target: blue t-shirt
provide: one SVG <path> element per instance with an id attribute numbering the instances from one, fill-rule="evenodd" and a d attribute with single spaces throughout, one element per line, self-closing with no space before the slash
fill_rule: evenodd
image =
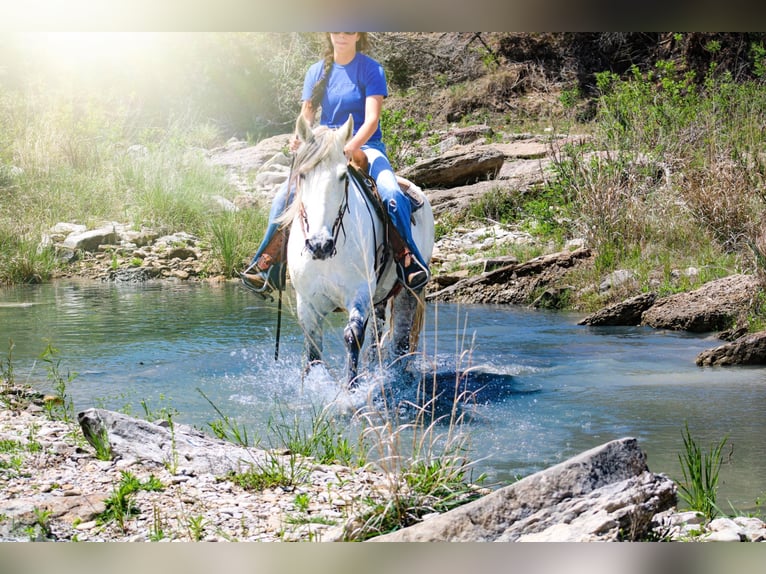
<path id="1" fill-rule="evenodd" d="M 365 100 L 367 96 L 378 95 L 388 97 L 387 85 L 383 67 L 375 60 L 363 53 L 357 53 L 352 61 L 345 65 L 333 64 L 328 85 L 321 103 L 320 123 L 335 129 L 347 121 L 349 114 L 353 116 L 355 133 L 364 122 L 365 112 Z M 310 100 L 313 87 L 320 79 L 325 61 L 319 61 L 311 66 L 305 75 L 302 100 Z M 368 141 L 373 142 L 380 141 L 382 136 L 379 122 L 378 127 Z"/>

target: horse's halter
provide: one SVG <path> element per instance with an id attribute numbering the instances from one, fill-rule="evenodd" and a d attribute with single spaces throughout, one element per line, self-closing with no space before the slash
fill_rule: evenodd
<path id="1" fill-rule="evenodd" d="M 341 229 L 343 229 L 345 239 L 346 232 L 343 226 L 343 218 L 345 213 L 349 211 L 348 197 L 349 175 L 347 171 L 345 175 L 344 195 L 343 200 L 340 205 L 332 227 L 333 249 L 329 256 L 332 257 L 336 254 L 339 234 Z M 304 239 L 304 250 L 308 249 L 308 243 L 309 223 L 303 202 L 301 201 L 299 208 L 299 212 L 301 223 L 301 228 Z M 300 184 L 301 178 L 299 177 L 296 185 Z"/>

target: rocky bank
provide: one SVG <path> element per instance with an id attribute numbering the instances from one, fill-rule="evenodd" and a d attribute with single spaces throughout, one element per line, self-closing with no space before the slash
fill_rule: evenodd
<path id="1" fill-rule="evenodd" d="M 403 480 L 382 472 L 373 463 L 360 468 L 321 464 L 280 452 L 246 447 L 215 439 L 191 427 L 150 422 L 94 408 L 78 414 L 78 422 L 50 419 L 44 397 L 21 389 L 5 389 L 0 417 L 0 481 L 0 541 L 340 541 L 357 539 L 370 501 L 384 503 L 407 488 Z M 607 443 L 510 485 L 492 491 L 449 512 L 427 514 L 419 524 L 371 539 L 375 541 L 610 541 L 629 540 L 766 541 L 766 526 L 759 518 L 721 518 L 708 522 L 695 512 L 676 512 L 676 484 L 666 476 L 651 472 L 636 439 L 626 438 Z M 271 465 L 296 472 L 291 486 L 244 488 L 231 474 Z M 125 491 L 125 484 L 131 480 L 136 489 Z"/>

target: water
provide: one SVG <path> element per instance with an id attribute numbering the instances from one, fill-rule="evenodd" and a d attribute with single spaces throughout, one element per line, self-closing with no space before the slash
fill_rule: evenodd
<path id="1" fill-rule="evenodd" d="M 647 452 L 650 469 L 679 478 L 684 423 L 704 449 L 728 435 L 727 460 L 721 471 L 719 501 L 724 510 L 756 511 L 756 499 L 766 492 L 766 368 L 699 368 L 693 363 L 697 354 L 720 343 L 711 337 L 644 328 L 578 327 L 580 315 L 538 311 L 509 306 L 429 304 L 423 345 L 426 361 L 418 366 L 442 388 L 441 412 L 449 412 L 456 373 L 471 368 L 467 382 L 476 400 L 459 405 L 469 418 L 471 457 L 492 483 L 505 483 L 549 466 L 612 439 L 633 435 Z M 348 401 L 335 382 L 342 374 L 342 315 L 335 315 L 326 337 L 329 371 L 300 380 L 302 336 L 287 298 L 282 320 L 279 360 L 275 362 L 276 304 L 263 302 L 237 285 L 177 284 L 160 283 L 133 285 L 62 282 L 38 286 L 19 286 L 0 290 L 0 358 L 6 359 L 11 338 L 16 380 L 49 389 L 47 366 L 37 358 L 49 342 L 58 350 L 59 372 L 78 373 L 69 388 L 77 409 L 99 406 L 142 416 L 168 408 L 178 412 L 175 419 L 202 427 L 219 418 L 210 403 L 261 437 L 277 413 Z M 400 398 L 415 400 L 410 383 L 402 383 Z"/>

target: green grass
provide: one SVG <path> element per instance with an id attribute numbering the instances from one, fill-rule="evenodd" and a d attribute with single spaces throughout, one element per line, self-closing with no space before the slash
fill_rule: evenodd
<path id="1" fill-rule="evenodd" d="M 717 505 L 717 494 L 720 468 L 723 462 L 723 449 L 729 439 L 725 437 L 716 444 L 711 446 L 707 453 L 703 451 L 691 435 L 687 422 L 683 433 L 684 451 L 678 455 L 684 480 L 678 482 L 679 486 L 679 495 L 691 510 L 700 512 L 709 520 L 714 518 L 720 511 Z"/>
<path id="2" fill-rule="evenodd" d="M 135 503 L 134 494 L 139 491 L 160 491 L 165 488 L 160 481 L 152 475 L 143 482 L 128 471 L 122 470 L 120 483 L 114 488 L 111 496 L 105 500 L 105 509 L 96 517 L 97 523 L 104 524 L 115 521 L 121 530 L 125 531 L 127 520 L 141 512 Z"/>

